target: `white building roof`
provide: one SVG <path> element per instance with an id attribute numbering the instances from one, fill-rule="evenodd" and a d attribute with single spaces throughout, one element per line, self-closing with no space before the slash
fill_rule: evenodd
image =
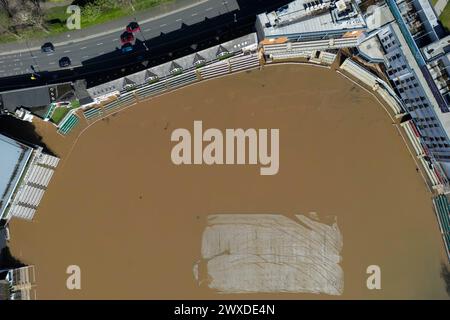
<path id="1" fill-rule="evenodd" d="M 2 217 L 12 195 L 31 154 L 33 149 L 5 136 L 0 134 L 0 218 Z"/>

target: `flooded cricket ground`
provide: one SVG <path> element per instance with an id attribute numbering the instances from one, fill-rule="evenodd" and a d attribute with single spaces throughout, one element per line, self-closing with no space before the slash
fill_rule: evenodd
<path id="1" fill-rule="evenodd" d="M 32 222 L 17 220 L 11 222 L 11 252 L 24 263 L 36 265 L 37 299 L 153 299 L 195 299 L 284 298 L 288 299 L 389 298 L 448 298 L 440 266 L 446 259 L 429 191 L 395 125 L 377 100 L 363 89 L 331 70 L 304 65 L 278 65 L 202 82 L 140 103 L 96 122 L 64 138 L 48 123 L 36 122 L 36 128 L 46 146 L 63 159 Z M 202 258 L 202 240 L 210 216 L 232 214 L 255 215 L 255 220 L 260 214 L 282 215 L 296 222 L 296 215 L 308 215 L 312 213 L 324 221 L 335 221 L 342 238 L 339 264 L 344 278 L 338 290 L 297 292 L 236 293 L 229 290 L 223 293 L 207 284 L 210 280 L 197 281 L 195 267 Z M 279 129 L 279 171 L 275 176 L 260 175 L 258 165 L 174 165 L 171 160 L 171 133 L 178 128 L 192 129 L 194 120 L 201 120 L 205 128 L 274 128 Z M 366 285 L 367 267 L 378 265 L 381 271 L 381 290 L 369 290 Z M 68 290 L 66 268 L 77 264 L 81 270 L 81 290 Z"/>

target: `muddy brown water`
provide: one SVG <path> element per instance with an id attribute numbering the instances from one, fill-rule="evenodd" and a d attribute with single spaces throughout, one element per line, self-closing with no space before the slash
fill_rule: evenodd
<path id="1" fill-rule="evenodd" d="M 441 262 L 445 261 L 443 246 L 429 193 L 400 135 L 387 114 L 373 96 L 333 71 L 310 66 L 284 65 L 269 67 L 200 83 L 141 103 L 98 122 L 86 129 L 73 144 L 77 131 L 69 138 L 60 138 L 49 125 L 38 123 L 37 127 L 46 144 L 63 159 L 32 223 L 16 220 L 11 223 L 12 250 L 16 257 L 37 267 L 37 297 L 41 299 L 120 298 L 148 299 L 255 298 L 317 299 L 334 298 L 326 295 L 300 294 L 255 294 L 221 295 L 204 286 L 199 287 L 193 276 L 193 266 L 200 257 L 201 238 L 208 213 L 280 213 L 293 218 L 293 214 L 315 212 L 321 217 L 336 216 L 343 238 L 344 298 L 448 298 L 440 272 Z M 276 176 L 260 176 L 258 166 L 198 166 L 176 166 L 172 164 L 170 134 L 176 128 L 192 128 L 194 120 L 202 120 L 204 128 L 280 128 L 280 170 Z M 66 267 L 80 265 L 82 290 L 69 291 L 66 287 Z M 366 267 L 380 265 L 382 290 L 369 291 L 366 286 Z"/>

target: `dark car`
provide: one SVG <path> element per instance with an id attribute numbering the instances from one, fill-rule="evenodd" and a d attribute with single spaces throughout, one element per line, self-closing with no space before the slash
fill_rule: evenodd
<path id="1" fill-rule="evenodd" d="M 55 52 L 54 51 L 55 49 L 53 44 L 49 42 L 45 43 L 41 46 L 41 51 L 45 53 Z"/>
<path id="2" fill-rule="evenodd" d="M 123 45 L 121 49 L 122 53 L 127 53 L 133 51 L 133 45 L 131 43 L 127 43 Z"/>
<path id="3" fill-rule="evenodd" d="M 137 32 L 141 30 L 139 24 L 136 22 L 131 22 L 127 25 L 126 30 L 129 32 L 134 33 L 132 32 Z"/>
<path id="4" fill-rule="evenodd" d="M 133 42 L 134 38 L 133 34 L 127 31 L 123 33 L 122 33 L 120 37 L 121 43 L 124 44 Z"/>
<path id="5" fill-rule="evenodd" d="M 59 61 L 59 65 L 61 68 L 70 66 L 71 64 L 71 59 L 70 61 L 69 57 L 62 57 Z"/>

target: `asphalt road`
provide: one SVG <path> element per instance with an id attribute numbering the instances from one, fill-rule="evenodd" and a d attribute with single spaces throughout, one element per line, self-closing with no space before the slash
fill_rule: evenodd
<path id="1" fill-rule="evenodd" d="M 116 51 L 121 47 L 120 36 L 125 29 L 125 24 L 123 28 L 119 28 L 109 31 L 91 35 L 80 39 L 54 43 L 55 47 L 55 52 L 51 53 L 42 53 L 39 47 L 17 50 L 8 54 L 0 54 L 0 78 L 28 74 L 32 72 L 31 65 L 38 72 L 61 70 L 58 63 L 60 58 L 66 56 L 71 59 L 72 65 L 68 68 L 75 68 L 86 64 L 86 62 L 108 53 Z M 148 41 L 161 35 L 175 31 L 181 28 L 183 24 L 189 26 L 205 20 L 205 18 L 211 18 L 240 9 L 236 0 L 202 0 L 202 1 L 179 9 L 170 13 L 145 19 L 138 21 L 141 27 L 141 31 L 135 34 L 137 42 L 141 42 Z"/>
<path id="2" fill-rule="evenodd" d="M 109 45 L 110 51 L 100 55 L 103 50 L 97 50 L 97 42 L 93 41 L 91 46 L 95 48 L 95 55 L 81 61 L 81 66 L 66 68 L 57 68 L 50 71 L 40 70 L 34 80 L 30 79 L 30 74 L 21 74 L 6 76 L 0 76 L 0 91 L 5 91 L 66 82 L 73 82 L 79 80 L 86 81 L 87 88 L 133 73 L 161 64 L 239 37 L 255 31 L 255 20 L 257 14 L 274 10 L 290 2 L 292 0 L 233 0 L 229 0 L 225 11 L 216 12 L 216 16 L 211 18 L 213 9 L 206 10 L 214 4 L 224 6 L 222 1 L 208 1 L 209 6 L 201 5 L 208 18 L 196 23 L 188 22 L 199 20 L 199 10 L 184 11 L 182 16 L 188 17 L 193 20 L 178 21 L 177 13 L 171 10 L 172 14 L 165 26 L 162 20 L 153 21 L 160 30 L 156 31 L 152 29 L 145 31 L 148 27 L 144 26 L 143 31 L 157 36 L 150 39 L 146 39 L 145 44 L 150 50 L 146 51 L 143 41 L 136 40 L 133 52 L 124 54 L 119 50 L 115 50 L 119 43 L 111 41 Z M 88 52 L 81 49 L 83 46 L 78 45 L 80 52 L 84 51 L 82 58 Z M 113 33 L 119 37 L 123 29 Z M 79 30 L 87 34 L 86 29 Z M 170 33 L 171 28 L 178 28 Z M 54 59 L 58 60 L 57 52 Z M 233 10 L 235 3 L 238 7 Z M 124 20 L 126 25 L 129 20 Z M 11 49 L 17 49 L 14 45 Z M 98 46 L 106 45 L 103 40 L 103 44 Z"/>

